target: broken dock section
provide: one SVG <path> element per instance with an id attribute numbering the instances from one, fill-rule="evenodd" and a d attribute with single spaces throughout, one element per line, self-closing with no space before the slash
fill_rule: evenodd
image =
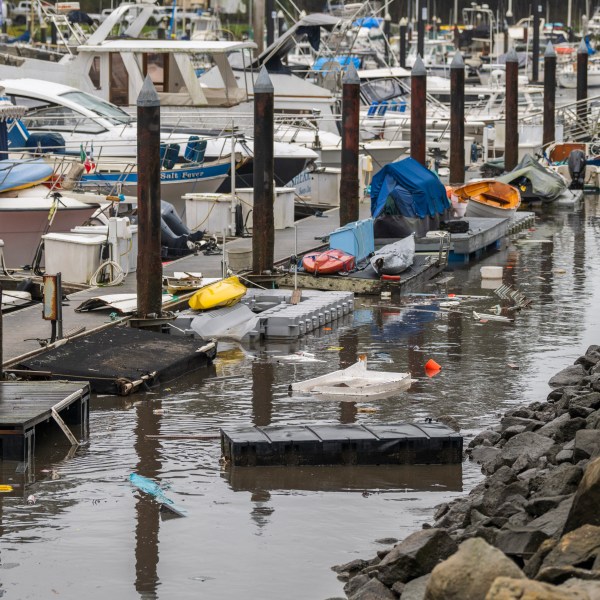
<path id="1" fill-rule="evenodd" d="M 278 466 L 323 465 L 393 465 L 422 464 L 456 464 L 462 461 L 463 438 L 445 425 L 435 422 L 420 423 L 405 423 L 378 425 L 350 425 L 327 424 L 304 426 L 282 426 L 248 427 L 231 430 L 221 430 L 221 448 L 224 459 L 233 466 Z"/>
<path id="2" fill-rule="evenodd" d="M 79 444 L 68 425 L 79 425 L 82 429 L 82 437 L 87 436 L 89 424 L 89 408 L 90 386 L 85 382 L 48 381 L 34 382 L 0 382 L 0 459 L 5 460 L 15 460 L 27 463 L 35 453 L 36 440 L 54 419 L 73 446 Z"/>

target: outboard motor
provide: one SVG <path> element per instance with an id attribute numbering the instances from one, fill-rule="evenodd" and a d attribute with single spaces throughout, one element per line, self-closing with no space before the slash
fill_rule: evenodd
<path id="1" fill-rule="evenodd" d="M 569 155 L 568 160 L 568 168 L 571 179 L 570 189 L 583 189 L 584 187 L 586 166 L 586 160 L 585 153 L 581 150 L 572 150 Z"/>
<path id="2" fill-rule="evenodd" d="M 172 205 L 165 201 L 161 201 L 161 242 L 164 257 L 169 256 L 179 256 L 187 254 L 191 252 L 193 248 L 193 244 L 203 239 L 204 231 L 191 232 L 182 221 Z M 191 249 L 188 242 L 192 243 Z"/>

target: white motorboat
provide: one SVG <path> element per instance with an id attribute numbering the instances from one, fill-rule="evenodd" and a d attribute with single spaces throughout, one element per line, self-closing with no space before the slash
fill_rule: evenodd
<path id="1" fill-rule="evenodd" d="M 350 367 L 300 382 L 291 384 L 292 391 L 307 392 L 322 395 L 353 399 L 353 397 L 383 397 L 409 388 L 412 382 L 410 373 L 372 371 L 368 370 L 366 357 L 361 357 L 355 364 Z"/>

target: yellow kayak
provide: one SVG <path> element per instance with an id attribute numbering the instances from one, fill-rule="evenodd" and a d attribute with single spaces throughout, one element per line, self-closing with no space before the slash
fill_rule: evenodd
<path id="1" fill-rule="evenodd" d="M 191 297 L 189 301 L 190 308 L 194 310 L 204 310 L 219 307 L 231 306 L 238 302 L 245 294 L 247 289 L 239 280 L 235 275 L 226 279 L 221 280 L 202 288 Z"/>

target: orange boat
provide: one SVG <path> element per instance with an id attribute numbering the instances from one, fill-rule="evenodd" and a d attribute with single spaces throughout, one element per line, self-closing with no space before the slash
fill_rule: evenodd
<path id="1" fill-rule="evenodd" d="M 465 216 L 470 217 L 503 218 L 512 218 L 521 203 L 521 196 L 519 190 L 514 186 L 490 179 L 475 181 L 454 189 L 454 194 L 463 201 L 468 200 Z"/>
<path id="2" fill-rule="evenodd" d="M 302 265 L 307 272 L 318 274 L 333 274 L 342 271 L 348 272 L 354 269 L 355 265 L 355 260 L 354 256 L 347 254 L 340 250 L 333 250 L 335 249 L 306 255 L 302 258 Z"/>

